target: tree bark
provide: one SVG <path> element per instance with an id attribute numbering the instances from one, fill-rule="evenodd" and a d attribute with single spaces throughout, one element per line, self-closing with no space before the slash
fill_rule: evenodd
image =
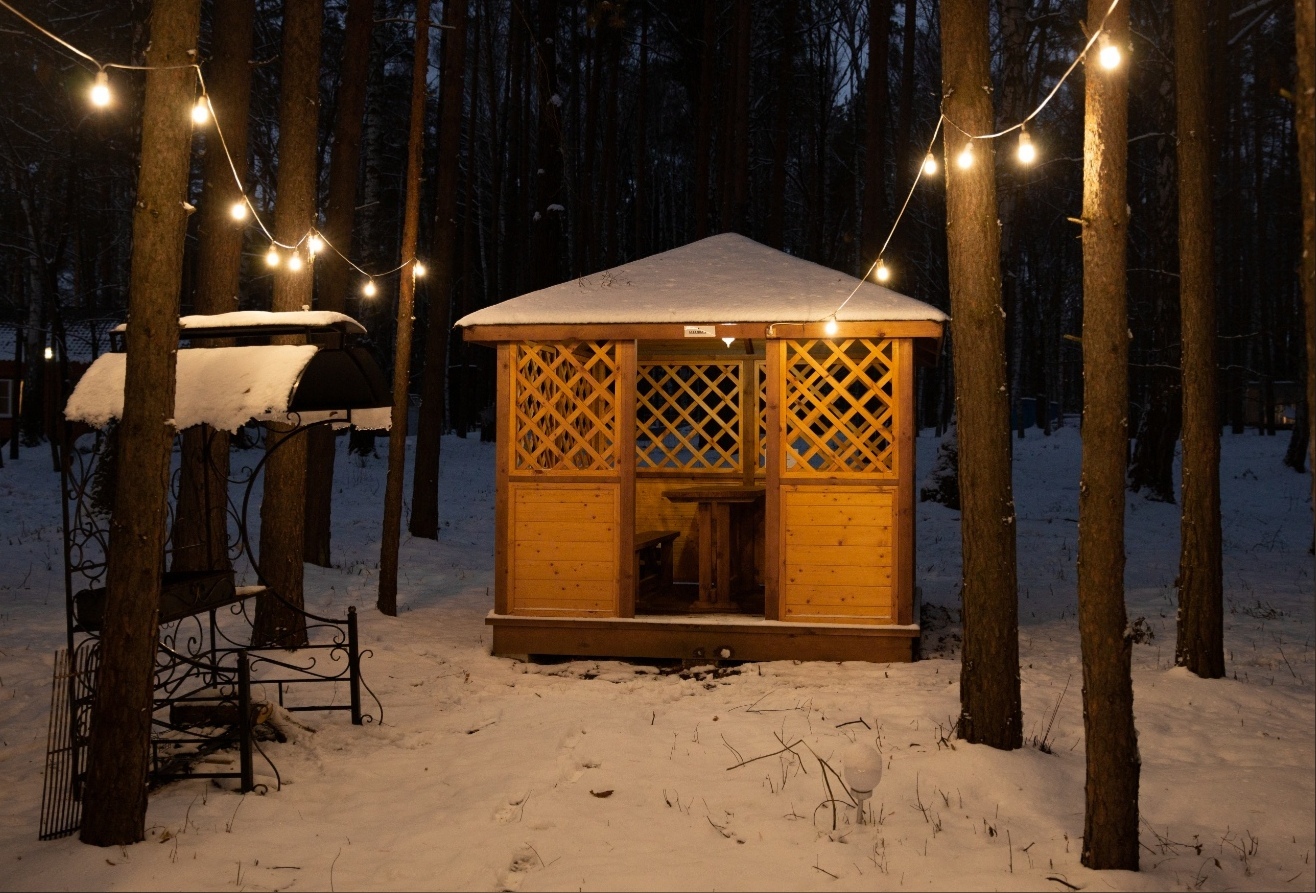
<path id="1" fill-rule="evenodd" d="M 150 18 L 147 64 L 158 69 L 147 72 L 138 189 L 133 218 L 133 253 L 130 275 L 130 317 L 123 415 L 119 428 L 119 461 L 134 473 L 118 475 L 107 559 L 106 611 L 84 791 L 81 840 L 94 846 L 127 845 L 144 839 L 159 595 L 163 570 L 178 331 L 178 311 L 187 213 L 185 209 L 191 133 L 185 110 L 192 102 L 197 77 L 191 67 L 199 29 L 200 0 L 156 0 Z"/>
<path id="2" fill-rule="evenodd" d="M 467 6 L 464 2 L 445 3 L 445 31 L 442 48 L 435 219 L 430 260 L 429 303 L 413 476 L 412 508 L 408 528 L 413 537 L 438 539 L 440 454 L 445 417 L 445 394 L 447 387 L 447 348 L 450 335 L 450 309 L 457 280 L 456 259 L 459 165 L 464 90 Z"/>
<path id="3" fill-rule="evenodd" d="M 1124 547 L 1125 479 L 1128 439 L 1128 323 L 1126 299 L 1128 63 L 1111 72 L 1089 63 L 1086 70 L 1083 224 L 1083 317 L 1082 340 L 1084 379 L 1083 445 L 1079 499 L 1078 588 L 1086 749 L 1085 821 L 1081 861 L 1088 868 L 1138 870 L 1138 786 L 1140 765 L 1133 716 L 1133 696 L 1130 670 L 1131 648 L 1124 603 Z M 1128 47 L 1128 4 L 1120 4 L 1105 22 L 1112 44 Z M 1094 28 L 1109 6 L 1104 0 L 1089 0 L 1088 13 Z"/>
<path id="4" fill-rule="evenodd" d="M 1212 236 L 1213 222 L 1208 133 L 1208 62 L 1205 11 L 1200 0 L 1175 0 L 1174 15 L 1179 186 L 1179 221 L 1183 415 L 1182 426 L 1182 501 L 1178 628 L 1176 663 L 1207 679 L 1224 676 L 1222 592 L 1222 549 L 1220 515 L 1217 333 Z"/>
<path id="5" fill-rule="evenodd" d="M 560 283 L 563 200 L 560 98 L 558 94 L 557 45 L 559 14 L 558 0 L 539 0 L 535 52 L 538 90 L 537 167 L 534 178 L 535 192 L 530 238 L 531 258 L 530 285 L 533 290 Z"/>
<path id="6" fill-rule="evenodd" d="M 1306 330 L 1306 384 L 1308 439 L 1308 450 L 1311 455 L 1313 511 L 1316 511 L 1316 0 L 1295 0 L 1295 18 L 1297 73 L 1295 88 L 1295 112 L 1301 188 L 1302 238 L 1300 273 L 1300 288 L 1305 312 Z"/>
<path id="7" fill-rule="evenodd" d="M 777 91 L 775 102 L 771 170 L 765 243 L 780 250 L 784 247 L 785 201 L 790 140 L 793 129 L 791 117 L 792 93 L 794 81 L 794 62 L 796 47 L 796 24 L 799 0 L 785 0 L 782 10 L 781 28 L 782 50 L 776 63 Z"/>
<path id="8" fill-rule="evenodd" d="M 638 80 L 636 92 L 635 125 L 635 143 L 633 163 L 634 191 L 634 215 L 633 258 L 645 257 L 649 253 L 650 237 L 648 182 L 647 117 L 649 89 L 648 75 L 649 9 L 647 3 L 639 6 L 640 34 L 638 50 Z"/>
<path id="9" fill-rule="evenodd" d="M 214 6 L 214 52 L 207 76 L 207 92 L 223 134 L 223 145 L 214 123 L 205 134 L 206 151 L 202 161 L 202 194 L 200 200 L 194 310 L 201 315 L 238 311 L 244 229 L 233 221 L 230 210 L 244 195 L 229 165 L 230 155 L 238 178 L 245 179 L 248 165 L 249 112 L 252 76 L 251 61 L 255 0 L 234 0 Z M 172 539 L 172 568 L 179 571 L 218 569 L 231 567 L 228 551 L 227 483 L 230 441 L 229 433 L 200 426 L 183 431 L 179 488 Z M 223 347 L 233 342 L 224 339 L 198 346 Z"/>
<path id="10" fill-rule="evenodd" d="M 320 38 L 323 25 L 323 0 L 285 0 L 284 7 L 277 190 L 274 217 L 274 235 L 284 245 L 299 244 L 315 224 L 317 140 L 319 100 Z M 295 647 L 307 644 L 305 617 L 290 606 L 303 607 L 306 443 L 285 424 L 267 425 L 267 457 L 262 505 L 259 560 L 262 582 L 283 600 L 268 595 L 258 598 L 253 643 Z M 300 271 L 288 270 L 286 262 L 275 274 L 272 305 L 274 311 L 295 311 L 312 306 L 312 281 L 309 264 Z M 282 343 L 297 343 L 297 336 L 275 339 Z M 307 260 L 304 244 L 296 249 Z"/>
<path id="11" fill-rule="evenodd" d="M 389 460 L 386 486 L 377 606 L 383 614 L 397 616 L 397 583 L 406 442 L 413 312 L 416 276 L 415 269 L 421 183 L 421 170 L 428 60 L 430 0 L 416 0 L 416 28 L 413 64 L 409 131 L 407 147 L 406 188 L 401 250 L 403 267 L 399 289 L 393 381 L 393 401 L 389 442 Z M 465 0 L 459 0 L 454 6 L 465 6 Z"/>
<path id="12" fill-rule="evenodd" d="M 696 117 L 694 135 L 694 180 L 693 195 L 694 237 L 699 240 L 709 235 L 712 147 L 712 127 L 715 93 L 714 85 L 717 44 L 717 0 L 703 0 L 703 22 L 699 80 L 696 86 Z"/>
<path id="13" fill-rule="evenodd" d="M 999 236 L 992 142 L 974 141 L 975 163 L 967 169 L 946 165 L 947 241 L 962 507 L 964 653 L 962 662 L 960 736 L 967 740 L 1009 750 L 1021 746 L 1015 520 L 1012 492 L 1005 354 L 1005 326 L 999 275 Z M 988 45 L 988 0 L 948 0 L 941 6 L 944 113 L 958 125 L 945 128 L 947 157 L 956 157 L 967 141 L 960 129 L 980 134 L 993 132 Z"/>
<path id="14" fill-rule="evenodd" d="M 886 138 L 889 110 L 889 76 L 888 67 L 890 24 L 893 0 L 869 0 L 869 62 L 865 87 L 865 126 L 863 204 L 861 218 L 861 255 L 858 262 L 858 275 L 862 276 L 877 260 L 890 222 L 886 191 Z"/>
<path id="15" fill-rule="evenodd" d="M 373 17 L 373 0 L 348 0 L 344 40 L 331 149 L 324 233 L 329 243 L 345 254 L 351 254 L 356 192 L 360 172 L 362 127 L 365 107 Z M 331 525 L 336 435 L 331 429 L 320 427 L 306 432 L 307 468 L 304 538 L 304 560 L 324 568 L 331 565 Z M 346 313 L 351 274 L 347 261 L 330 249 L 316 259 L 319 278 L 318 309 Z"/>

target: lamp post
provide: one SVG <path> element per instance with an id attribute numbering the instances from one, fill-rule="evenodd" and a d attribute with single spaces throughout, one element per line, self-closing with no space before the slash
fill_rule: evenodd
<path id="1" fill-rule="evenodd" d="M 842 755 L 845 782 L 855 801 L 855 825 L 864 824 L 864 806 L 881 780 L 883 773 L 883 757 L 873 745 L 857 741 L 846 748 Z"/>

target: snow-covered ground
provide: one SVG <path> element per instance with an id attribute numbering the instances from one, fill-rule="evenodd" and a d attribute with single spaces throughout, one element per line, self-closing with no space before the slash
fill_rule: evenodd
<path id="1" fill-rule="evenodd" d="M 28 450 L 0 475 L 0 889 L 949 889 L 1312 890 L 1316 883 L 1316 772 L 1310 481 L 1280 465 L 1287 437 L 1225 436 L 1222 476 L 1228 680 L 1204 681 L 1173 667 L 1178 508 L 1132 496 L 1127 500 L 1129 617 L 1147 640 L 1134 649 L 1135 704 L 1142 756 L 1141 873 L 1093 872 L 1080 867 L 1084 761 L 1075 571 L 1079 439 L 1072 426 L 1047 439 L 1035 430 L 1016 446 L 1023 705 L 1028 746 L 1011 754 L 955 741 L 949 732 L 958 709 L 958 514 L 928 503 L 919 506 L 918 571 L 926 603 L 949 608 L 951 625 L 926 633 L 927 660 L 901 665 L 764 662 L 716 672 L 659 673 L 654 667 L 596 660 L 536 665 L 490 656 L 484 617 L 492 605 L 493 447 L 473 440 L 444 439 L 441 541 L 404 541 L 398 619 L 373 611 L 385 460 L 339 460 L 333 570 L 308 569 L 307 594 L 313 609 L 361 608 L 366 678 L 385 704 L 384 723 L 354 728 L 342 714 L 304 716 L 317 730 L 295 742 L 265 745 L 285 781 L 283 789 L 246 797 L 199 779 L 171 784 L 150 797 L 148 841 L 128 848 L 92 849 L 72 838 L 37 842 L 51 667 L 64 625 L 57 481 L 46 450 Z M 880 822 L 855 828 L 843 811 L 835 832 L 818 758 L 832 759 L 856 736 L 879 741 L 888 767 L 874 798 Z M 919 439 L 921 467 L 928 468 L 936 443 Z"/>

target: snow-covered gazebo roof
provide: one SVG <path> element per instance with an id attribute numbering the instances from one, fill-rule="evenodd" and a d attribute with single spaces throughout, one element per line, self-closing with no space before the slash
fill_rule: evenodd
<path id="1" fill-rule="evenodd" d="M 937 338 L 947 314 L 932 306 L 892 290 L 781 252 L 734 233 L 722 234 L 531 293 L 470 313 L 457 321 L 456 326 L 474 330 L 467 335 L 472 340 L 504 340 L 501 327 L 631 325 L 669 329 L 673 326 L 712 325 L 738 336 L 762 335 L 766 326 L 821 324 L 834 316 L 838 323 L 930 323 L 923 335 Z"/>

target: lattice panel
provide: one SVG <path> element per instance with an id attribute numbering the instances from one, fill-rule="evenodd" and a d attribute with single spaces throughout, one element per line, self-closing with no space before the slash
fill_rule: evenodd
<path id="1" fill-rule="evenodd" d="M 636 389 L 637 469 L 737 470 L 741 468 L 740 430 L 741 426 L 741 364 L 643 364 L 638 367 Z"/>
<path id="2" fill-rule="evenodd" d="M 757 387 L 758 413 L 757 412 L 758 426 L 757 455 L 758 461 L 757 474 L 766 475 L 767 461 L 768 428 L 767 411 L 767 363 L 762 360 L 757 360 L 754 364 Z"/>
<path id="3" fill-rule="evenodd" d="M 886 340 L 849 339 L 841 341 L 786 342 L 784 411 L 786 427 L 786 474 L 868 474 L 888 476 L 895 475 L 895 386 L 894 341 Z"/>
<path id="4" fill-rule="evenodd" d="M 571 473 L 609 471 L 615 469 L 617 356 L 614 342 L 585 342 L 572 345 L 529 343 L 516 346 L 514 467 L 515 471 L 558 471 Z"/>

